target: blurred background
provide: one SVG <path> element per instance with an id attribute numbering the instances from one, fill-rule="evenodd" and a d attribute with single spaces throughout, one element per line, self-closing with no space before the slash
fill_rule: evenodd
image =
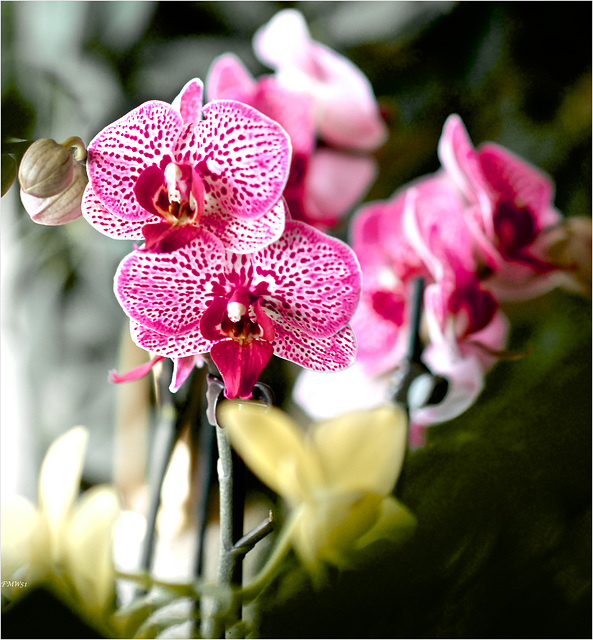
<path id="1" fill-rule="evenodd" d="M 475 144 L 495 140 L 549 173 L 556 185 L 556 205 L 566 216 L 591 215 L 591 3 L 574 2 L 123 2 L 2 2 L 2 122 L 3 170 L 14 139 L 82 137 L 87 144 L 98 131 L 147 99 L 172 100 L 190 77 L 205 78 L 215 56 L 233 51 L 256 77 L 268 71 L 255 58 L 250 44 L 254 31 L 282 8 L 296 7 L 305 15 L 314 38 L 350 58 L 369 78 L 391 131 L 389 141 L 377 154 L 380 172 L 364 201 L 385 199 L 406 182 L 438 169 L 437 146 L 443 124 L 450 113 L 460 114 Z M 261 619 L 261 637 L 283 637 L 282 629 L 290 628 L 289 637 L 586 637 L 590 635 L 591 575 L 591 300 L 556 290 L 538 299 L 504 308 L 512 323 L 510 350 L 530 354 L 521 360 L 501 361 L 487 378 L 486 390 L 474 407 L 455 421 L 431 429 L 427 447 L 409 456 L 397 494 L 418 516 L 420 529 L 405 551 L 361 574 L 343 575 L 333 592 L 314 597 L 299 588 L 303 576 L 295 569 L 290 589 L 275 593 Z M 128 344 L 126 320 L 112 293 L 113 273 L 133 243 L 113 241 L 94 231 L 83 219 L 54 229 L 33 224 L 22 207 L 16 184 L 2 199 L 1 232 L 2 288 L 2 496 L 14 491 L 34 498 L 39 464 L 51 440 L 73 425 L 84 424 L 92 432 L 84 479 L 87 485 L 110 481 L 142 483 L 148 449 L 150 404 L 154 401 L 149 380 L 118 386 L 108 384 L 108 371 L 129 369 L 147 358 Z M 290 364 L 276 363 L 265 373 L 285 404 L 296 370 Z M 347 222 L 335 232 L 345 235 Z"/>

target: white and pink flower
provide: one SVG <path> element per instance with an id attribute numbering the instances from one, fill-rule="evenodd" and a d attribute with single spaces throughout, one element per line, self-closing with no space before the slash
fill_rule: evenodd
<path id="1" fill-rule="evenodd" d="M 361 302 L 351 324 L 358 342 L 358 353 L 355 365 L 341 376 L 343 383 L 339 395 L 348 397 L 349 407 L 358 394 L 362 407 L 366 401 L 362 394 L 369 395 L 369 384 L 375 388 L 369 397 L 387 399 L 391 376 L 407 353 L 411 328 L 410 304 L 416 278 L 424 279 L 423 312 L 420 330 L 424 348 L 420 359 L 433 375 L 445 378 L 449 384 L 447 394 L 439 404 L 410 406 L 413 437 L 418 445 L 423 427 L 451 419 L 466 410 L 481 392 L 485 373 L 496 361 L 496 353 L 504 349 L 507 335 L 507 322 L 492 294 L 484 288 L 476 273 L 477 266 L 472 235 L 466 224 L 464 201 L 452 182 L 443 171 L 421 179 L 396 192 L 390 201 L 367 204 L 355 214 L 351 229 L 352 246 L 360 261 L 363 277 Z M 326 417 L 340 412 L 340 399 L 324 395 L 320 378 L 305 372 L 296 388 L 296 399 L 314 417 Z M 365 375 L 368 383 L 360 384 Z M 311 390 L 317 384 L 317 392 Z"/>
<path id="2" fill-rule="evenodd" d="M 439 144 L 439 155 L 443 168 L 459 190 L 465 202 L 466 220 L 474 238 L 477 254 L 485 272 L 490 274 L 488 286 L 498 299 L 524 299 L 544 293 L 556 284 L 553 274 L 555 267 L 539 257 L 534 249 L 541 233 L 561 222 L 563 216 L 553 205 L 554 189 L 551 179 L 543 172 L 499 145 L 489 142 L 474 148 L 460 117 L 454 113 L 446 120 Z"/>
<path id="3" fill-rule="evenodd" d="M 254 251 L 279 238 L 284 228 L 286 210 L 282 195 L 288 176 L 291 154 L 291 141 L 280 125 L 251 107 L 233 100 L 218 100 L 201 107 L 202 85 L 198 79 L 189 82 L 173 104 L 157 101 L 146 102 L 100 132 L 89 144 L 87 167 L 90 181 L 83 199 L 83 215 L 98 230 L 114 238 L 145 240 L 145 250 L 168 252 L 188 243 L 204 229 L 216 235 L 228 249 L 242 254 Z"/>
<path id="4" fill-rule="evenodd" d="M 206 92 L 208 99 L 235 99 L 254 107 L 280 123 L 291 137 L 293 152 L 290 176 L 284 194 L 292 218 L 305 221 L 321 229 L 333 227 L 361 201 L 376 177 L 378 170 L 376 159 L 370 154 L 385 143 L 388 131 L 369 81 L 360 68 L 343 56 L 312 39 L 304 18 L 299 11 L 288 9 L 279 12 L 254 35 L 253 46 L 256 56 L 275 71 L 255 80 L 234 54 L 225 54 L 214 61 L 208 74 Z"/>
<path id="5" fill-rule="evenodd" d="M 115 279 L 115 294 L 131 320 L 132 338 L 139 346 L 158 355 L 174 359 L 209 353 L 224 379 L 226 397 L 249 398 L 260 374 L 272 356 L 276 355 L 313 370 L 336 371 L 348 366 L 355 360 L 356 344 L 353 333 L 348 324 L 358 303 L 360 292 L 360 270 L 355 255 L 347 245 L 297 221 L 288 221 L 282 238 L 252 254 L 238 254 L 227 251 L 220 240 L 206 230 L 200 230 L 190 243 L 166 253 L 135 251 L 122 260 Z"/>

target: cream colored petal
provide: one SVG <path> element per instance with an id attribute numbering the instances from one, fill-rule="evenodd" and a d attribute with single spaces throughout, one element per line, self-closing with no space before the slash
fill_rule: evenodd
<path id="1" fill-rule="evenodd" d="M 34 532 L 39 523 L 40 515 L 35 506 L 25 498 L 18 496 L 14 496 L 2 503 L 1 510 L 1 534 L 0 541 L 1 563 L 1 577 L 3 582 L 11 579 L 16 570 L 31 563 L 33 538 Z"/>
<path id="2" fill-rule="evenodd" d="M 377 540 L 388 540 L 394 544 L 402 541 L 410 535 L 414 529 L 417 523 L 416 517 L 403 505 L 395 499 L 391 497 L 386 497 L 381 504 L 381 515 L 373 527 L 366 533 L 357 540 L 356 547 L 360 549 L 368 545 Z"/>
<path id="3" fill-rule="evenodd" d="M 64 553 L 66 573 L 73 583 L 82 601 L 90 610 L 103 610 L 111 601 L 114 594 L 115 584 L 112 549 L 112 531 L 114 523 L 120 511 L 119 503 L 115 491 L 108 487 L 93 487 L 84 493 L 77 502 L 74 508 L 63 539 L 67 547 Z"/>
<path id="4" fill-rule="evenodd" d="M 360 492 L 349 493 L 326 491 L 318 493 L 314 502 L 307 503 L 300 514 L 299 522 L 293 536 L 294 546 L 302 560 L 308 565 L 314 565 L 319 561 L 325 561 L 339 566 L 343 564 L 356 544 L 358 539 L 374 526 L 381 513 L 382 497 L 376 494 Z"/>
<path id="5" fill-rule="evenodd" d="M 407 417 L 402 409 L 394 405 L 386 405 L 373 410 L 351 412 L 337 418 L 319 423 L 313 432 L 313 439 L 318 451 L 329 487 L 346 491 L 365 491 L 385 496 L 392 491 L 400 472 L 406 448 L 407 430 Z"/>
<path id="6" fill-rule="evenodd" d="M 281 410 L 252 402 L 238 402 L 226 401 L 219 408 L 219 424 L 226 429 L 231 443 L 250 469 L 268 486 L 291 503 L 296 504 L 303 501 L 310 492 L 311 488 L 320 485 L 322 477 L 316 454 L 311 452 L 299 427 Z"/>
<path id="7" fill-rule="evenodd" d="M 46 520 L 37 508 L 28 500 L 19 496 L 13 496 L 3 501 L 1 509 L 1 530 L 0 537 L 2 581 L 11 581 L 24 582 L 30 585 L 48 575 L 51 570 L 50 532 Z M 17 586 L 11 587 L 7 585 L 2 587 L 2 594 L 8 597 L 14 597 L 22 593 L 22 588 Z"/>
<path id="8" fill-rule="evenodd" d="M 42 464 L 39 478 L 38 493 L 38 499 L 40 508 L 47 518 L 54 540 L 58 538 L 60 528 L 80 490 L 80 483 L 88 438 L 88 431 L 83 427 L 79 426 L 71 429 L 55 440 L 49 448 Z"/>

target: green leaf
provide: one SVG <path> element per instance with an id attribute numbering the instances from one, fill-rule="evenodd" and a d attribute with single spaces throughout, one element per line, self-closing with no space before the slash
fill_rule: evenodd
<path id="1" fill-rule="evenodd" d="M 11 187 L 16 179 L 17 173 L 17 165 L 15 160 L 9 154 L 2 154 L 1 167 L 2 173 L 1 196 L 5 195 Z"/>

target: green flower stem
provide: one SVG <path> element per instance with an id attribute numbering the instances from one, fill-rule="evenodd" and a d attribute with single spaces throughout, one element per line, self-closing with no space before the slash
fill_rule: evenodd
<path id="1" fill-rule="evenodd" d="M 234 544 L 233 553 L 244 556 L 261 540 L 269 534 L 274 529 L 273 515 L 271 510 L 267 519 L 263 521 Z"/>
<path id="2" fill-rule="evenodd" d="M 248 603 L 257 598 L 260 593 L 274 578 L 277 574 L 283 560 L 291 548 L 291 537 L 298 521 L 299 511 L 298 508 L 291 516 L 282 529 L 279 535 L 272 552 L 264 565 L 249 585 L 236 594 L 242 603 Z"/>
<path id="3" fill-rule="evenodd" d="M 243 533 L 244 491 L 243 484 L 244 468 L 243 463 L 231 447 L 226 432 L 221 428 L 217 426 L 216 431 L 219 455 L 218 466 L 219 489 L 220 495 L 220 541 L 219 550 L 218 585 L 242 586 L 242 566 L 243 554 L 235 553 L 235 540 L 240 539 Z M 219 602 L 215 602 L 213 610 L 212 627 L 208 637 L 217 638 L 224 638 L 227 625 L 232 626 L 241 620 L 242 614 L 242 606 L 239 599 L 233 603 L 230 611 Z"/>

